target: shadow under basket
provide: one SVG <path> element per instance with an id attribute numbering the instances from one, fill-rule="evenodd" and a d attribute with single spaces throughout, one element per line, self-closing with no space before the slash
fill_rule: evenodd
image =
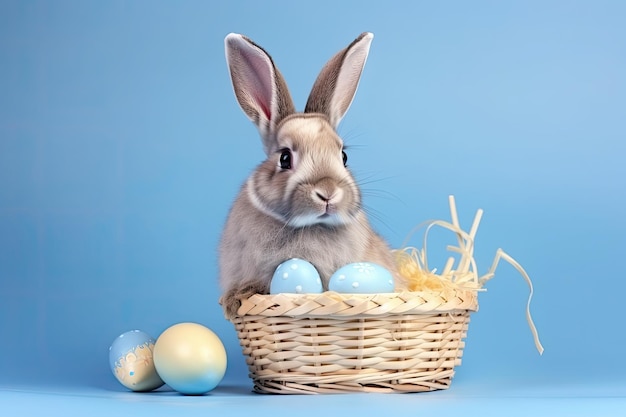
<path id="1" fill-rule="evenodd" d="M 449 289 L 438 292 L 409 292 L 378 294 L 340 294 L 336 293 L 255 295 L 243 301 L 237 316 L 232 319 L 254 384 L 254 391 L 262 393 L 293 394 L 368 392 L 418 392 L 448 389 L 456 366 L 460 365 L 471 312 L 478 311 L 477 292 L 473 290 Z"/>

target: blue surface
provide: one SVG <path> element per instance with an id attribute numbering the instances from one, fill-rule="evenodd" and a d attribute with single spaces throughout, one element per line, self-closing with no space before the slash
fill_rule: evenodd
<path id="1" fill-rule="evenodd" d="M 327 409 L 433 412 L 442 415 L 473 411 L 527 415 L 626 415 L 626 385 L 623 260 L 625 251 L 626 152 L 626 3 L 620 1 L 452 2 L 315 2 L 315 6 L 286 2 L 26 1 L 0 1 L 0 377 L 1 414 L 111 415 L 115 413 L 196 415 L 236 408 L 251 415 L 279 415 L 281 407 L 305 415 Z M 503 264 L 480 298 L 480 311 L 472 317 L 463 363 L 449 391 L 414 395 L 346 395 L 317 398 L 253 395 L 235 333 L 218 306 L 216 249 L 221 228 L 240 183 L 264 156 L 257 133 L 239 109 L 229 84 L 222 42 L 228 32 L 244 33 L 269 50 L 282 71 L 300 109 L 322 64 L 364 30 L 375 32 L 372 48 L 356 98 L 340 128 L 375 227 L 397 248 L 414 226 L 430 218 L 448 218 L 447 195 L 455 194 L 462 224 L 468 226 L 477 208 L 486 210 L 477 237 L 476 256 L 480 271 L 486 271 L 500 246 L 524 265 L 536 285 L 532 312 L 547 352 L 541 357 L 536 352 L 523 315 L 528 289 L 515 270 Z M 195 320 L 211 328 L 224 340 L 230 363 L 223 384 L 207 397 L 193 398 L 170 393 L 136 394 L 126 392 L 109 371 L 107 349 L 116 336 L 138 328 L 156 337 L 173 323 Z"/>
<path id="2" fill-rule="evenodd" d="M 89 387 L 11 388 L 0 392 L 5 415 L 37 415 L 56 416 L 79 415 L 101 416 L 120 415 L 164 415 L 205 416 L 212 413 L 231 415 L 249 414 L 257 416 L 291 416 L 295 413 L 302 416 L 319 416 L 321 412 L 336 415 L 351 413 L 371 416 L 377 413 L 396 413 L 400 415 L 420 415 L 457 416 L 461 415 L 518 416 L 623 416 L 626 405 L 625 389 L 615 389 L 615 384 L 598 382 L 589 385 L 563 382 L 557 384 L 525 382 L 500 386 L 493 383 L 481 384 L 474 381 L 470 384 L 460 384 L 446 391 L 415 394 L 346 394 L 311 396 L 296 396 L 251 394 L 240 385 L 222 385 L 206 396 L 182 396 L 169 390 L 146 393 L 117 392 Z"/>

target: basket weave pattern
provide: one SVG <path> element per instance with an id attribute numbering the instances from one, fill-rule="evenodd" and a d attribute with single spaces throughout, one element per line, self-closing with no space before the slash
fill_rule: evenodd
<path id="1" fill-rule="evenodd" d="M 469 314 L 478 308 L 476 291 L 455 289 L 438 292 L 409 292 L 368 295 L 357 295 L 330 293 L 299 295 L 289 294 L 255 295 L 243 301 L 234 322 L 256 392 L 285 394 L 359 392 L 417 392 L 448 388 L 454 373 L 454 367 L 460 364 L 469 321 Z"/>

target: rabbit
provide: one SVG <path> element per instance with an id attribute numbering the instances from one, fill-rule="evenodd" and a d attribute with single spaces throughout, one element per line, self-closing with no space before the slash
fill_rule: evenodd
<path id="1" fill-rule="evenodd" d="M 296 111 L 284 79 L 267 52 L 244 35 L 231 33 L 225 37 L 226 58 L 235 95 L 242 110 L 257 127 L 267 159 L 258 166 L 243 185 L 233 204 L 222 233 L 219 251 L 219 269 L 222 292 L 220 302 L 228 319 L 235 317 L 241 301 L 255 294 L 267 294 L 275 270 L 282 262 L 291 258 L 301 258 L 313 264 L 319 272 L 325 290 L 332 273 L 346 264 L 364 261 L 380 264 L 398 278 L 392 250 L 379 234 L 373 231 L 363 210 L 360 189 L 347 166 L 347 157 L 342 140 L 335 130 L 353 101 L 374 34 L 365 32 L 327 62 L 315 82 L 303 112 Z"/>

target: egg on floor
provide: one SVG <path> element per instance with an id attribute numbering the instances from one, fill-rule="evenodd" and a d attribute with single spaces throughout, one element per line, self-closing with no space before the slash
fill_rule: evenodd
<path id="1" fill-rule="evenodd" d="M 155 339 L 143 331 L 137 330 L 134 330 L 123 333 L 114 340 L 109 349 L 109 361 L 111 370 L 118 381 L 127 388 L 134 391 L 150 391 L 160 387 L 164 384 L 157 372 L 154 364 L 153 353 L 155 343 Z"/>
<path id="2" fill-rule="evenodd" d="M 319 274 L 315 267 L 310 262 L 297 258 L 292 258 L 280 264 L 276 269 L 270 284 L 270 294 L 287 293 L 303 294 L 308 293 L 319 293 L 323 292 L 322 282 Z"/>
<path id="3" fill-rule="evenodd" d="M 225 374 L 227 366 L 227 353 L 221 340 L 212 330 L 198 323 L 184 322 L 169 327 L 157 339 L 154 349 L 154 360 L 157 371 L 163 380 L 173 389 L 184 395 L 203 395 L 214 389 L 221 381 Z"/>
<path id="4" fill-rule="evenodd" d="M 359 262 L 346 265 L 337 270 L 331 277 L 329 281 L 329 290 L 340 293 L 366 294 L 385 293 L 389 293 L 394 292 L 395 288 L 393 275 L 385 268 L 377 264 L 369 262 Z"/>

